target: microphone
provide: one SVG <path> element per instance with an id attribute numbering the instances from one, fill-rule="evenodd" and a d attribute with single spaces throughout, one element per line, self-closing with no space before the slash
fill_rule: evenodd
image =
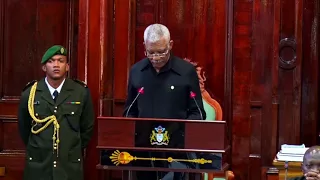
<path id="1" fill-rule="evenodd" d="M 201 120 L 203 120 L 203 118 L 202 111 L 201 111 L 197 102 L 195 98 L 196 94 L 192 91 L 190 91 L 190 96 L 194 101 L 197 107 L 201 117 Z"/>
<path id="2" fill-rule="evenodd" d="M 138 91 L 138 93 L 130 105 L 127 110 L 125 118 L 126 117 L 128 117 L 128 114 L 132 106 L 135 102 L 139 96 L 139 95 L 144 93 L 144 87 L 141 87 Z"/>

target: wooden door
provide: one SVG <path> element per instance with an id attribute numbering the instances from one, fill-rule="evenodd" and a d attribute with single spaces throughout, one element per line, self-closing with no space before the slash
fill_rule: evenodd
<path id="1" fill-rule="evenodd" d="M 61 44 L 70 49 L 72 55 L 69 55 L 71 66 L 70 76 L 76 75 L 76 61 L 75 60 L 77 53 L 75 46 L 77 38 L 77 14 L 78 4 L 76 0 L 0 0 L 0 167 L 5 167 L 5 175 L 0 178 L 6 180 L 15 180 L 22 179 L 22 175 L 24 166 L 24 146 L 18 132 L 17 123 L 17 108 L 22 90 L 28 82 L 35 79 L 37 80 L 44 76 L 41 69 L 41 58 L 47 48 L 55 44 Z"/>

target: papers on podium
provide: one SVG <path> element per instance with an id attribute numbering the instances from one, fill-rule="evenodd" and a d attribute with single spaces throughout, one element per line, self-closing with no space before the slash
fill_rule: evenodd
<path id="1" fill-rule="evenodd" d="M 283 144 L 282 146 L 281 144 L 281 149 L 277 154 L 277 161 L 297 162 L 302 162 L 304 154 L 308 148 L 306 148 L 304 144 L 300 145 L 291 145 Z"/>

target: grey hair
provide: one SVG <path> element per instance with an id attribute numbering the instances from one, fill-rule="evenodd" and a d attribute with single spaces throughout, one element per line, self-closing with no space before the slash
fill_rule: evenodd
<path id="1" fill-rule="evenodd" d="M 157 41 L 161 39 L 160 38 L 164 37 L 165 38 L 169 41 L 170 41 L 170 33 L 167 27 L 161 24 L 152 24 L 147 27 L 144 32 L 144 42 L 146 42 L 148 41 L 152 43 Z"/>

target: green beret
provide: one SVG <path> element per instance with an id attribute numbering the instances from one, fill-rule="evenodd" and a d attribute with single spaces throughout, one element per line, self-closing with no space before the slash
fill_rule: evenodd
<path id="1" fill-rule="evenodd" d="M 50 47 L 45 53 L 42 58 L 41 64 L 42 64 L 46 63 L 49 59 L 56 55 L 62 55 L 66 56 L 67 55 L 67 51 L 63 46 L 59 45 L 55 45 L 51 47 Z"/>

